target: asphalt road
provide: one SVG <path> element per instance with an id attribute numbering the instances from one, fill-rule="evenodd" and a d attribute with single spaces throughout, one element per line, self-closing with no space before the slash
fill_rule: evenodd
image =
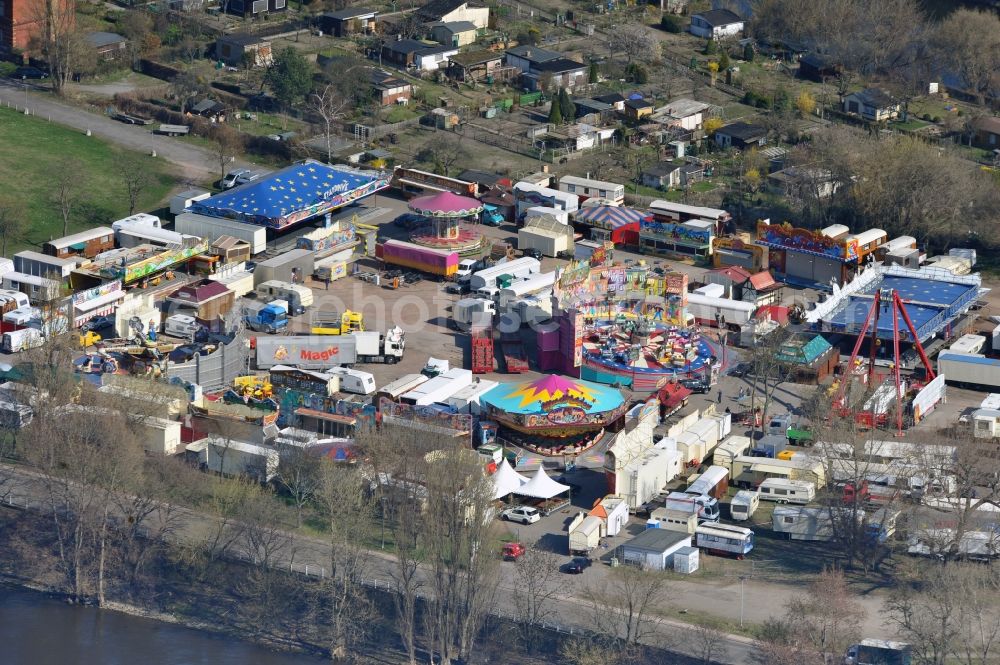
<path id="1" fill-rule="evenodd" d="M 90 130 L 92 135 L 125 148 L 149 154 L 154 150 L 157 156 L 178 166 L 183 180 L 198 184 L 209 178 L 217 178 L 219 173 L 218 159 L 211 151 L 179 139 L 153 134 L 150 128 L 157 125 L 143 126 L 128 125 L 59 100 L 46 90 L 29 85 L 26 99 L 25 86 L 16 81 L 0 78 L 0 104 L 12 106 L 20 110 L 27 107 L 31 114 L 84 132 Z"/>

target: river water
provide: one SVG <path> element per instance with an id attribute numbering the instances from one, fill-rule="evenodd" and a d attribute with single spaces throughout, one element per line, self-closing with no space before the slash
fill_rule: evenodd
<path id="1" fill-rule="evenodd" d="M 0 665 L 317 665 L 328 661 L 312 656 L 277 653 L 247 642 L 147 619 L 85 607 L 71 606 L 36 593 L 0 585 Z"/>

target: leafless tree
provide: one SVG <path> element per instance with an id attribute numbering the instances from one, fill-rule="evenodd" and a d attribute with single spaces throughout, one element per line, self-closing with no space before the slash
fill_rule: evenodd
<path id="1" fill-rule="evenodd" d="M 721 628 L 707 624 L 702 624 L 694 627 L 694 642 L 695 654 L 701 661 L 702 665 L 711 665 L 715 662 L 723 660 L 727 657 L 728 651 L 727 642 L 728 636 Z"/>
<path id="2" fill-rule="evenodd" d="M 212 136 L 213 144 L 213 151 L 220 168 L 220 180 L 225 177 L 227 171 L 235 158 L 241 155 L 244 148 L 243 139 L 238 133 L 227 127 L 217 126 L 213 128 Z"/>
<path id="3" fill-rule="evenodd" d="M 183 115 L 188 109 L 188 105 L 194 102 L 197 96 L 207 93 L 209 89 L 207 82 L 191 70 L 185 70 L 176 75 L 171 81 L 170 85 L 172 93 L 180 103 L 180 111 Z"/>
<path id="4" fill-rule="evenodd" d="M 528 548 L 515 564 L 513 584 L 513 598 L 522 632 L 524 646 L 530 653 L 532 646 L 532 631 L 551 616 L 555 597 L 560 586 L 557 582 L 559 561 L 558 557 L 552 553 L 534 546 Z"/>
<path id="5" fill-rule="evenodd" d="M 63 236 L 67 236 L 72 212 L 81 201 L 84 193 L 83 184 L 79 178 L 84 171 L 83 165 L 77 160 L 70 158 L 64 163 L 63 167 L 55 177 L 52 198 L 60 213 L 63 222 L 62 231 Z"/>
<path id="6" fill-rule="evenodd" d="M 373 532 L 373 508 L 367 481 L 357 469 L 340 465 L 328 460 L 321 466 L 321 484 L 317 497 L 323 516 L 328 520 L 331 551 L 330 570 L 323 583 L 326 609 L 325 621 L 329 632 L 330 651 L 334 659 L 341 660 L 351 657 L 355 646 L 366 632 L 375 611 L 361 584 L 368 569 L 371 555 L 366 547 Z"/>
<path id="7" fill-rule="evenodd" d="M 321 460 L 319 456 L 300 446 L 290 445 L 284 445 L 279 447 L 280 460 L 278 473 L 275 480 L 291 499 L 296 511 L 296 522 L 298 527 L 302 527 L 303 511 L 307 505 L 311 503 L 322 486 L 321 465 Z"/>
<path id="8" fill-rule="evenodd" d="M 567 665 L 616 665 L 624 659 L 620 646 L 614 639 L 588 638 L 572 638 L 560 643 L 559 654 L 561 661 Z"/>
<path id="9" fill-rule="evenodd" d="M 666 577 L 661 573 L 632 565 L 626 565 L 613 570 L 606 580 L 600 584 L 590 586 L 585 593 L 593 614 L 593 619 L 599 630 L 622 639 L 626 647 L 633 647 L 649 636 L 656 621 L 653 611 L 666 597 Z"/>
<path id="10" fill-rule="evenodd" d="M 141 197 L 154 184 L 154 177 L 146 164 L 136 156 L 123 154 L 116 160 L 116 164 L 123 188 L 129 204 L 129 215 L 134 214 Z"/>
<path id="11" fill-rule="evenodd" d="M 23 206 L 11 199 L 0 199 L 0 254 L 7 256 L 8 241 L 19 239 L 24 232 L 26 227 L 26 220 L 23 210 Z"/>
<path id="12" fill-rule="evenodd" d="M 619 26 L 610 34 L 608 47 L 612 54 L 620 54 L 625 57 L 626 67 L 636 62 L 647 62 L 656 56 L 659 52 L 659 44 L 653 33 L 647 26 L 636 23 L 626 23 L 625 25 Z"/>
<path id="13" fill-rule="evenodd" d="M 86 58 L 94 49 L 86 40 L 83 33 L 76 28 L 75 11 L 75 4 L 61 0 L 32 0 L 27 13 L 37 28 L 30 41 L 29 49 L 41 55 L 49 67 L 53 90 L 61 96 L 70 77 L 77 69 L 78 61 Z"/>
<path id="14" fill-rule="evenodd" d="M 1000 20 L 995 13 L 968 9 L 958 9 L 947 17 L 938 29 L 933 39 L 939 56 L 951 70 L 958 74 L 966 88 L 976 96 L 979 103 L 984 104 L 988 95 L 1000 91 L 1000 85 L 997 81 L 997 73 L 1000 69 Z"/>

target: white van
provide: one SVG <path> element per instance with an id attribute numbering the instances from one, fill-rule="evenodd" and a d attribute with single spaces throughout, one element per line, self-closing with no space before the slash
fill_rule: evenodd
<path id="1" fill-rule="evenodd" d="M 468 281 L 472 273 L 474 268 L 478 261 L 474 259 L 465 259 L 460 261 L 455 276 L 456 281 L 461 282 Z"/>
<path id="2" fill-rule="evenodd" d="M 0 351 L 7 353 L 14 353 L 40 346 L 44 343 L 44 337 L 40 330 L 32 328 L 25 328 L 4 333 L 0 339 Z"/>
<path id="3" fill-rule="evenodd" d="M 340 391 L 364 395 L 373 394 L 376 390 L 376 386 L 374 376 L 370 373 L 353 369 L 341 367 L 333 367 L 328 373 L 337 375 L 340 380 Z"/>
<path id="4" fill-rule="evenodd" d="M 807 504 L 815 498 L 816 491 L 814 483 L 808 481 L 777 478 L 768 478 L 761 483 L 758 489 L 761 499 L 773 501 L 780 503 Z"/>
<path id="5" fill-rule="evenodd" d="M 199 334 L 203 327 L 193 316 L 176 314 L 167 318 L 164 324 L 164 334 L 180 338 L 190 341 L 194 341 L 196 336 Z"/>
<path id="6" fill-rule="evenodd" d="M 759 506 L 760 496 L 759 492 L 748 490 L 739 490 L 733 497 L 730 504 L 730 516 L 733 521 L 745 521 L 750 519 Z"/>

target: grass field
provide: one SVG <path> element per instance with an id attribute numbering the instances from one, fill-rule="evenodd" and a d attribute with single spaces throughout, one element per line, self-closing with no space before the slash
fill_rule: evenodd
<path id="1" fill-rule="evenodd" d="M 42 242 L 62 235 L 62 218 L 58 207 L 53 201 L 53 185 L 58 174 L 70 168 L 77 174 L 81 193 L 80 201 L 71 214 L 70 233 L 107 223 L 128 215 L 129 205 L 119 166 L 126 155 L 134 157 L 152 176 L 150 185 L 141 194 L 137 212 L 158 208 L 175 182 L 168 172 L 169 166 L 161 160 L 136 153 L 126 153 L 98 139 L 32 116 L 25 116 L 9 109 L 0 109 L 0 181 L 5 184 L 2 197 L 18 204 L 26 216 L 27 228 L 23 237 L 9 239 L 8 253 L 28 248 L 37 249 Z"/>

